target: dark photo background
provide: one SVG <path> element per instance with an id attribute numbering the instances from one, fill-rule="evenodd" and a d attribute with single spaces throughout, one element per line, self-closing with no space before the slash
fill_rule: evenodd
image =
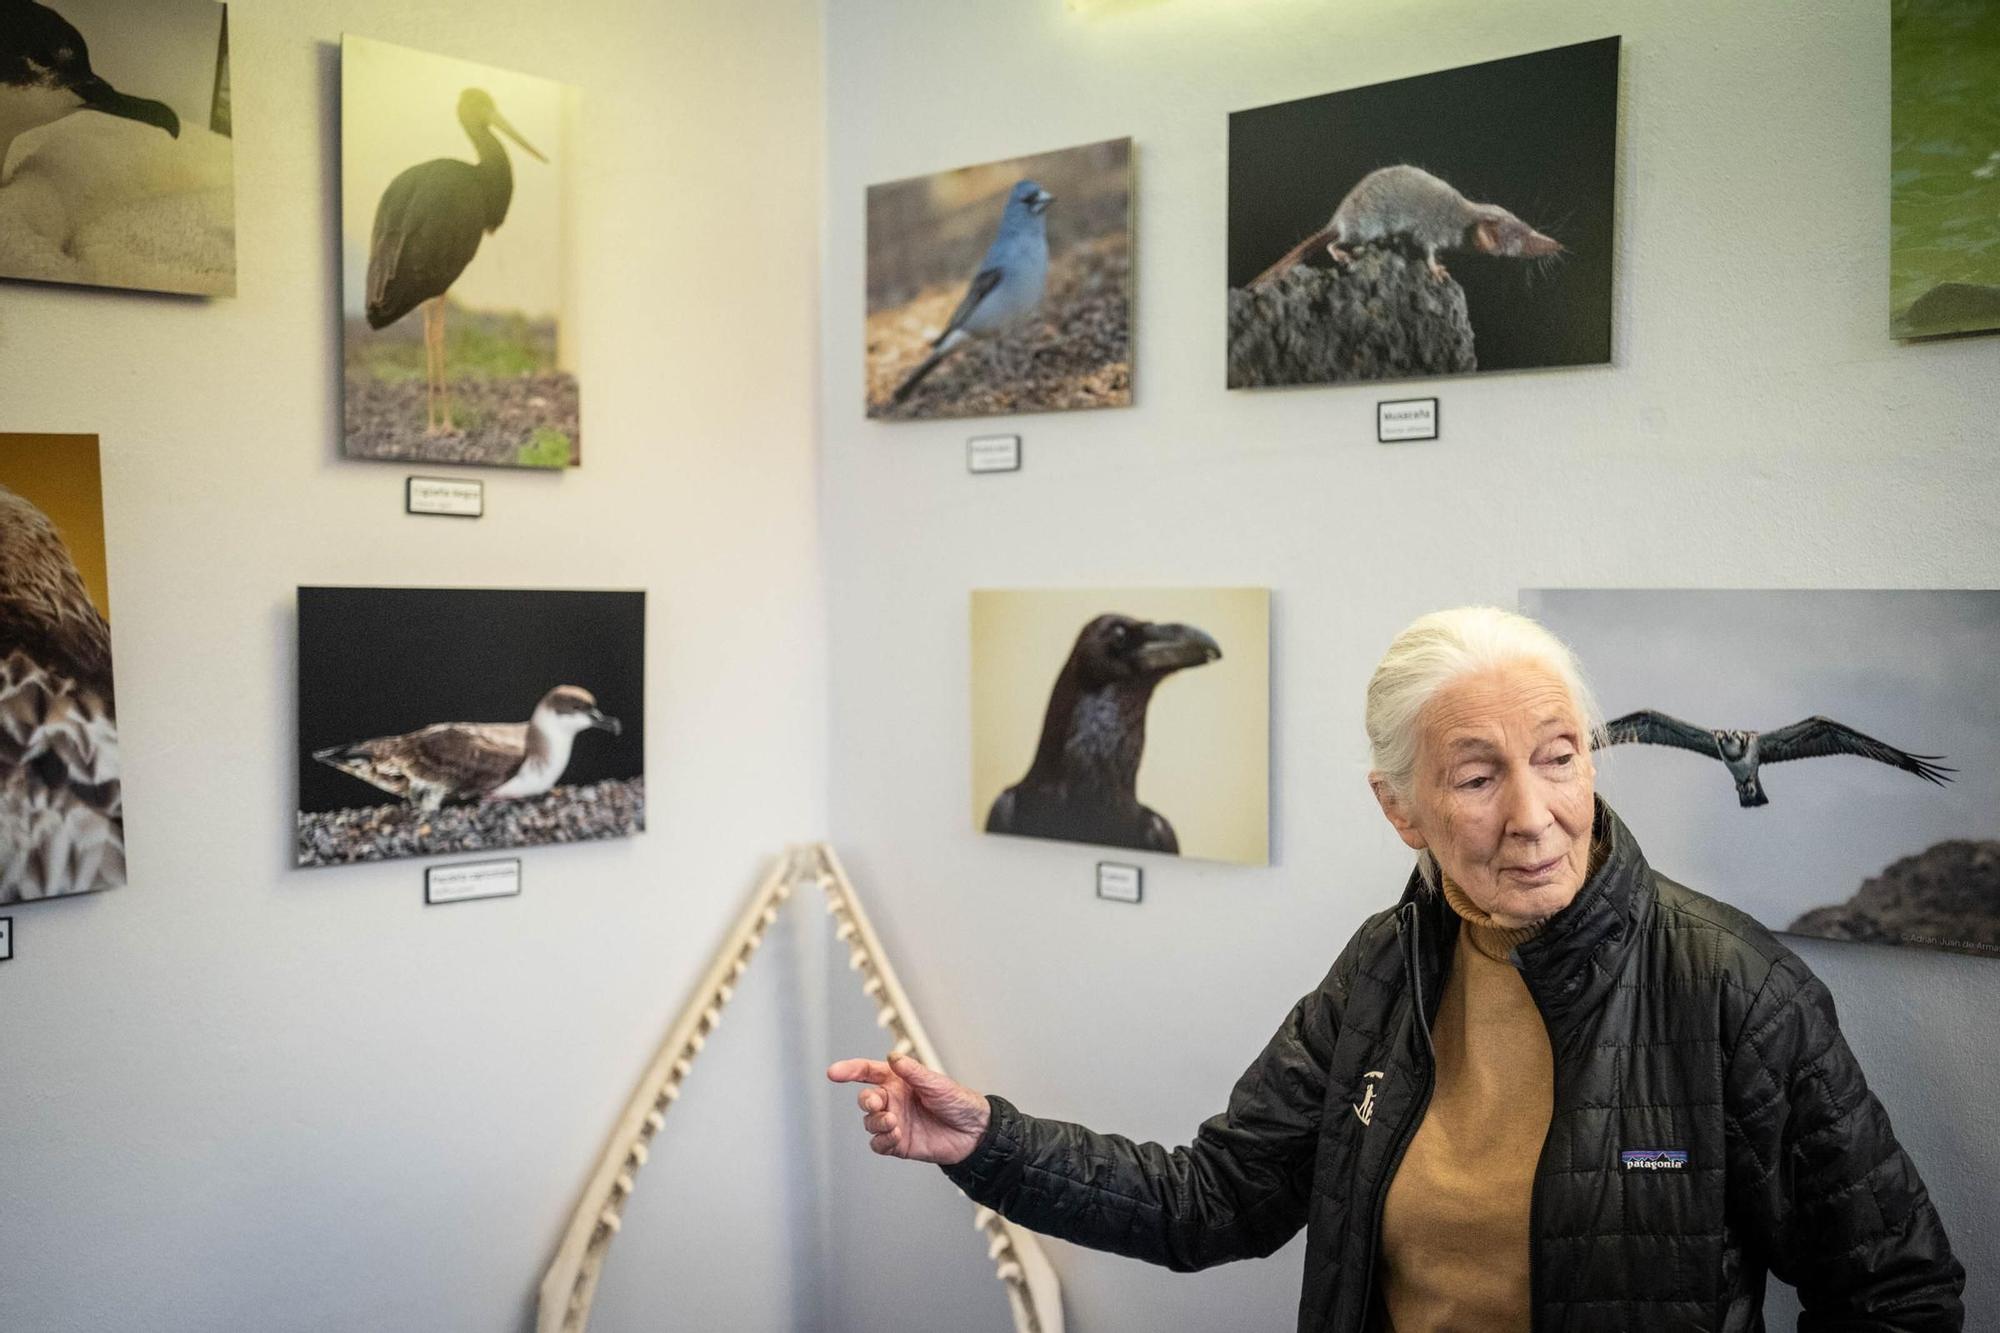
<path id="1" fill-rule="evenodd" d="M 621 721 L 621 736 L 595 730 L 579 736 L 561 783 L 566 786 L 641 776 L 644 756 L 644 592 L 301 587 L 298 591 L 299 675 L 299 810 L 310 813 L 400 802 L 397 798 L 312 759 L 313 750 L 357 740 L 406 732 L 439 722 L 525 722 L 543 694 L 560 683 L 591 690 L 603 711 Z"/>
<path id="2" fill-rule="evenodd" d="M 1409 163 L 1439 176 L 1471 201 L 1498 204 L 1562 243 L 1568 252 L 1551 265 L 1456 252 L 1440 258 L 1466 293 L 1480 371 L 1603 363 L 1611 358 L 1613 216 L 1619 38 L 1611 38 L 1233 113 L 1229 133 L 1228 285 L 1241 288 L 1303 238 L 1325 226 L 1342 199 L 1366 174 L 1383 166 Z"/>

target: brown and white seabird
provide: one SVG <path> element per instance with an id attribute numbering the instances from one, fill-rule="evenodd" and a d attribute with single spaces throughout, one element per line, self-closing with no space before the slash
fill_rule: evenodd
<path id="1" fill-rule="evenodd" d="M 125 883 L 121 788 L 108 626 L 89 598 L 72 558 L 51 521 L 31 502 L 0 486 L 0 904 L 114 888 Z"/>
<path id="2" fill-rule="evenodd" d="M 412 732 L 329 747 L 313 752 L 314 759 L 433 812 L 448 800 L 499 800 L 538 796 L 551 790 L 567 767 L 576 735 L 593 728 L 617 735 L 623 730 L 620 721 L 601 712 L 591 692 L 573 685 L 559 685 L 543 696 L 527 723 L 437 723 Z"/>

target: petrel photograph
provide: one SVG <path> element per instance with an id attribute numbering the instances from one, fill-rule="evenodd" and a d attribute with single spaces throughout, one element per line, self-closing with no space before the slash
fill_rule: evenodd
<path id="1" fill-rule="evenodd" d="M 110 609 L 98 439 L 89 435 L 0 434 L 0 906 L 112 889 L 126 884 L 121 773 L 109 627 Z"/>
<path id="2" fill-rule="evenodd" d="M 1892 0 L 1890 7 L 1891 62 L 1890 233 L 1891 331 L 1895 337 L 1914 338 L 2000 330 L 2000 4 L 1992 0 Z"/>
<path id="3" fill-rule="evenodd" d="M 1264 588 L 979 589 L 971 595 L 972 822 L 976 831 L 1251 865 L 1269 864 L 1269 590 Z"/>
<path id="4" fill-rule="evenodd" d="M 343 38 L 341 64 L 343 447 L 348 458 L 558 469 L 581 464 L 576 334 L 565 212 L 577 119 L 577 90 L 549 80 L 349 35 Z"/>
<path id="5" fill-rule="evenodd" d="M 1235 112 L 1228 119 L 1227 386 L 1233 388 L 1376 381 L 1608 363 L 1612 355 L 1614 204 L 1620 38 L 1609 38 Z"/>
<path id="6" fill-rule="evenodd" d="M 1131 401 L 1132 140 L 1116 139 L 873 185 L 867 188 L 865 382 L 866 414 L 874 419 L 913 420 L 1129 406 Z"/>
<path id="7" fill-rule="evenodd" d="M 644 831 L 644 592 L 626 591 L 302 587 L 298 591 L 299 684 L 297 865 L 316 866 L 621 837 Z"/>
<path id="8" fill-rule="evenodd" d="M 229 296 L 235 293 L 234 165 L 227 6 L 205 0 L 0 0 L 0 277 L 196 296 Z"/>
<path id="9" fill-rule="evenodd" d="M 1521 604 L 1575 649 L 1608 719 L 1597 757 L 1600 791 L 1632 829 L 1656 870 L 1748 912 L 1769 928 L 1798 935 L 1927 948 L 2000 959 L 2000 590 L 1592 590 L 1526 591 Z"/>

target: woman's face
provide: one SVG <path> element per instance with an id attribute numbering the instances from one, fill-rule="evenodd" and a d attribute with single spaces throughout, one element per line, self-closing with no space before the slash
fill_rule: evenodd
<path id="1" fill-rule="evenodd" d="M 1408 847 L 1430 850 L 1448 877 L 1500 924 L 1514 928 L 1540 921 L 1567 907 L 1581 887 L 1588 869 L 1595 774 L 1584 725 L 1561 677 L 1541 664 L 1524 661 L 1462 676 L 1438 690 L 1421 714 L 1416 769 L 1408 801 L 1399 800 L 1378 777 L 1370 779 L 1388 817 Z"/>

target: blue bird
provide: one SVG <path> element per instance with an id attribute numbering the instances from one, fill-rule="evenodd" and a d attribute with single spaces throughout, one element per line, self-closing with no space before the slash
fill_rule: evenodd
<path id="1" fill-rule="evenodd" d="M 944 329 L 932 343 L 929 355 L 903 381 L 893 394 L 893 402 L 900 403 L 948 356 L 970 340 L 995 334 L 1032 312 L 1040 303 L 1046 283 L 1049 254 L 1044 214 L 1055 197 L 1031 179 L 1020 180 L 1010 191 L 995 236 L 967 290 Z"/>

